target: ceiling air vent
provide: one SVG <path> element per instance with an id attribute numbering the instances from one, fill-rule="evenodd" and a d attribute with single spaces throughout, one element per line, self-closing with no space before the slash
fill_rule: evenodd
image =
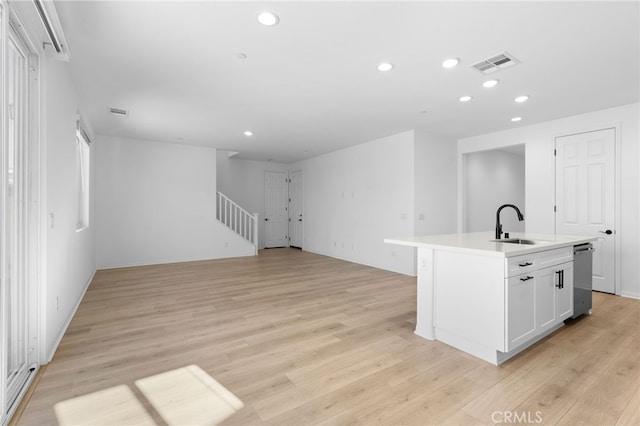
<path id="1" fill-rule="evenodd" d="M 471 66 L 484 74 L 490 74 L 499 70 L 510 67 L 516 65 L 521 62 L 513 56 L 506 52 L 501 53 L 496 55 L 478 62 Z"/>
<path id="2" fill-rule="evenodd" d="M 110 113 L 114 115 L 127 116 L 128 116 L 128 110 L 116 108 L 109 108 Z"/>

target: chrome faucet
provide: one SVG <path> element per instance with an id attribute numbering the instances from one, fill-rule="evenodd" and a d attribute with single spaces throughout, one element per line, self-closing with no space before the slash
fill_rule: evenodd
<path id="1" fill-rule="evenodd" d="M 497 209 L 496 216 L 496 217 L 495 239 L 501 239 L 501 235 L 503 234 L 501 222 L 500 224 L 500 211 L 506 207 L 510 207 L 514 209 L 516 211 L 517 215 L 519 221 L 523 221 L 524 217 L 518 207 L 512 204 L 504 204 Z"/>

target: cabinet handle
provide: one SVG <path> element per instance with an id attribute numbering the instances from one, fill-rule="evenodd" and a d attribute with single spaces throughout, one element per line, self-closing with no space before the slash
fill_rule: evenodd
<path id="1" fill-rule="evenodd" d="M 520 282 L 521 280 L 522 282 L 530 280 L 534 278 L 535 277 L 530 276 L 526 276 L 528 277 L 520 278 Z"/>
<path id="2" fill-rule="evenodd" d="M 556 287 L 559 289 L 563 289 L 564 287 L 564 270 L 555 271 L 557 272 L 555 273 L 558 274 L 558 284 L 556 284 Z"/>
<path id="3" fill-rule="evenodd" d="M 525 267 L 530 266 L 533 264 L 529 262 L 527 262 L 523 264 L 519 264 L 520 267 Z"/>

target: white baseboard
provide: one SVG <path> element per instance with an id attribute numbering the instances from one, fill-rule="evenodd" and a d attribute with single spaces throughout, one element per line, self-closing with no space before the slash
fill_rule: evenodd
<path id="1" fill-rule="evenodd" d="M 640 299 L 640 293 L 621 293 L 620 296 L 623 297 L 636 299 Z"/>
<path id="2" fill-rule="evenodd" d="M 52 360 L 54 355 L 62 340 L 83 299 L 89 286 L 93 280 L 97 270 L 94 270 L 91 276 L 84 286 L 82 293 L 76 302 L 62 329 L 56 338 L 53 345 L 47 349 L 45 364 L 47 364 Z"/>

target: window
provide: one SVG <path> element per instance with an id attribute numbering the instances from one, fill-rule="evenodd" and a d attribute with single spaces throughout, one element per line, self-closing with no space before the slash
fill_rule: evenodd
<path id="1" fill-rule="evenodd" d="M 78 218 L 76 230 L 80 231 L 87 228 L 89 225 L 90 188 L 90 142 L 84 131 L 78 126 L 76 133 L 77 172 L 78 198 Z"/>

